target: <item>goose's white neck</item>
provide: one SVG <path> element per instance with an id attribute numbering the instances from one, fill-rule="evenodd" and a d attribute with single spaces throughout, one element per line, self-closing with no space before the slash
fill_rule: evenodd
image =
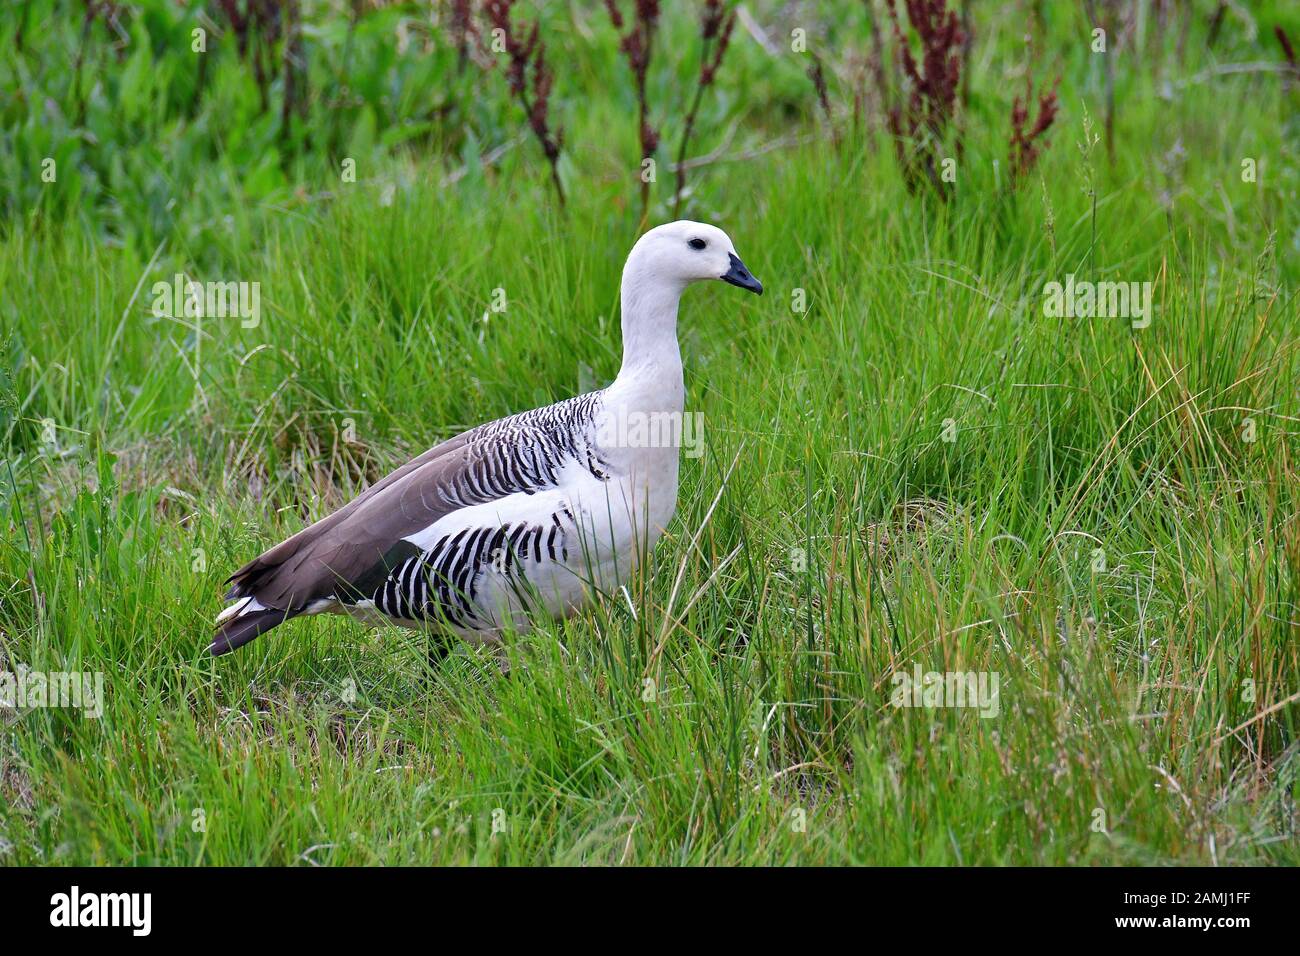
<path id="1" fill-rule="evenodd" d="M 647 274 L 632 257 L 624 269 L 621 286 L 623 357 L 621 369 L 612 387 L 636 385 L 638 391 L 653 391 L 658 387 L 663 389 L 669 404 L 661 408 L 680 407 L 682 392 L 682 367 L 677 334 L 677 317 L 679 301 L 686 284 Z"/>
<path id="2" fill-rule="evenodd" d="M 651 547 L 676 510 L 680 449 L 675 442 L 651 439 L 650 423 L 663 421 L 664 413 L 680 418 L 685 402 L 683 372 L 676 327 L 679 301 L 687 282 L 662 278 L 662 273 L 646 266 L 637 247 L 625 266 L 621 286 L 623 361 L 617 378 L 603 393 L 601 434 L 616 436 L 613 441 L 601 441 L 601 457 L 626 481 L 612 507 L 631 509 L 620 517 L 633 539 L 649 530 L 642 546 Z"/>

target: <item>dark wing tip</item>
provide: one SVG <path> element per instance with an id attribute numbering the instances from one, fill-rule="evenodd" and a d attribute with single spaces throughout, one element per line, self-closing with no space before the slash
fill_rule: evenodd
<path id="1" fill-rule="evenodd" d="M 207 650 L 214 657 L 223 655 L 237 649 L 250 642 L 262 633 L 275 627 L 292 617 L 299 612 L 274 609 L 266 609 L 238 616 L 221 624 Z"/>

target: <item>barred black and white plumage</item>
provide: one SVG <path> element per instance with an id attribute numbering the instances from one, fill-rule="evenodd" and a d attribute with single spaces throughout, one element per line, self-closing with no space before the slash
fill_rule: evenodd
<path id="1" fill-rule="evenodd" d="M 682 221 L 652 229 L 637 242 L 624 269 L 622 288 L 624 359 L 619 375 L 608 388 L 483 424 L 440 444 L 375 484 L 347 505 L 249 562 L 231 576 L 227 598 L 235 602 L 222 613 L 210 651 L 222 655 L 294 616 L 327 612 L 347 613 L 365 620 L 441 629 L 475 641 L 497 641 L 506 629 L 526 630 L 532 614 L 569 614 L 597 593 L 617 586 L 655 543 L 675 510 L 679 447 L 646 447 L 627 439 L 623 426 L 631 416 L 683 414 L 684 393 L 676 330 L 677 302 L 687 283 L 716 277 L 759 293 L 762 288 L 744 268 L 724 232 L 704 224 Z"/>
<path id="2" fill-rule="evenodd" d="M 594 446 L 595 416 L 600 407 L 603 391 L 597 391 L 482 425 L 470 432 L 467 439 L 469 461 L 442 492 L 445 504 L 457 508 L 497 499 L 516 492 L 530 493 L 558 486 L 560 471 L 569 461 L 580 460 L 597 478 L 606 478 L 598 451 Z"/>
<path id="3" fill-rule="evenodd" d="M 521 522 L 495 528 L 464 529 L 454 535 L 445 533 L 432 547 L 405 560 L 369 598 L 375 608 L 387 617 L 400 621 L 447 623 L 456 628 L 491 627 L 493 622 L 483 615 L 480 600 L 480 581 L 487 570 L 506 577 L 520 600 L 526 600 L 524 568 L 528 563 L 539 564 L 545 559 L 559 564 L 570 559 L 558 513 L 553 515 L 551 526 Z"/>

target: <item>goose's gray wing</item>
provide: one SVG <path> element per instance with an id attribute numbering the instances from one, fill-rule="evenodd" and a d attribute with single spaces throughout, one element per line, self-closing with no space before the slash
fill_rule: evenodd
<path id="1" fill-rule="evenodd" d="M 516 493 L 534 493 L 558 487 L 560 470 L 575 458 L 604 478 L 587 437 L 601 398 L 599 391 L 480 426 L 436 446 L 381 481 L 335 513 L 301 531 L 239 569 L 231 577 L 229 599 L 252 597 L 264 608 L 296 615 L 320 600 L 339 599 L 350 601 L 373 590 L 399 565 L 419 549 L 404 540 L 460 508 L 494 501 Z"/>

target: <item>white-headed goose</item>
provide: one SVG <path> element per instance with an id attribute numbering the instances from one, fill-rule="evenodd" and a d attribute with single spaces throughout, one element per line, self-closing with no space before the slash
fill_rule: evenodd
<path id="1" fill-rule="evenodd" d="M 525 630 L 529 611 L 563 615 L 577 608 L 595 591 L 621 581 L 658 538 L 677 507 L 679 454 L 677 443 L 641 440 L 649 433 L 631 423 L 683 414 L 684 386 L 676 329 L 679 298 L 689 283 L 716 278 L 759 294 L 763 288 L 744 266 L 725 232 L 706 224 L 680 220 L 649 231 L 635 244 L 624 267 L 621 285 L 623 360 L 619 375 L 607 388 L 484 424 L 441 443 L 373 485 L 347 505 L 282 542 L 237 570 L 210 651 L 216 656 L 238 648 L 262 633 L 297 615 L 336 612 L 415 627 L 443 628 L 473 641 L 494 641 L 505 626 Z"/>

